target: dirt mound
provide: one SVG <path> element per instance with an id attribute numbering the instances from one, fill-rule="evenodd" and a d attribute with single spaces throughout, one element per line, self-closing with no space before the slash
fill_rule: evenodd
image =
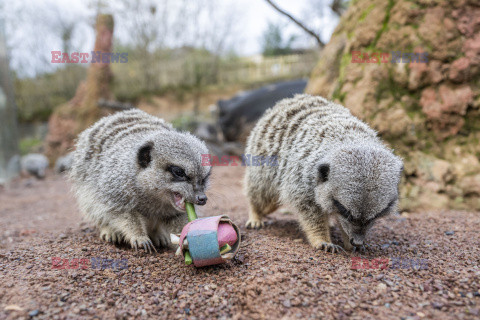
<path id="1" fill-rule="evenodd" d="M 433 1 L 423 0 L 409 1 L 360 0 L 352 2 L 335 31 L 310 79 L 306 92 L 325 96 L 343 104 L 359 117 L 373 126 L 406 161 L 406 181 L 401 189 L 403 209 L 411 209 L 417 207 L 443 207 L 480 209 L 480 93 L 480 3 L 476 1 L 461 0 L 451 1 Z"/>

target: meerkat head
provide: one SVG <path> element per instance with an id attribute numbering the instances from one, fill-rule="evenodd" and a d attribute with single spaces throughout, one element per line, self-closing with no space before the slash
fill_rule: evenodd
<path id="1" fill-rule="evenodd" d="M 377 219 L 396 212 L 398 203 L 398 187 L 403 169 L 403 164 L 400 158 L 396 157 L 391 151 L 379 145 L 360 145 L 343 146 L 325 158 L 318 166 L 318 184 L 315 190 L 316 201 L 325 211 L 335 214 L 342 228 L 348 237 L 351 245 L 357 247 L 363 245 L 366 233 L 373 225 Z"/>
<path id="2" fill-rule="evenodd" d="M 207 154 L 208 150 L 204 143 L 189 133 L 183 133 L 175 131 L 169 131 L 147 137 L 138 147 L 136 157 L 136 164 L 138 172 L 137 177 L 137 187 L 141 189 L 142 194 L 147 194 L 151 199 L 155 199 L 165 204 L 170 203 L 172 207 L 179 211 L 185 211 L 185 201 L 199 205 L 204 205 L 207 201 L 207 197 L 205 194 L 209 181 L 211 167 L 201 165 L 202 154 Z"/>

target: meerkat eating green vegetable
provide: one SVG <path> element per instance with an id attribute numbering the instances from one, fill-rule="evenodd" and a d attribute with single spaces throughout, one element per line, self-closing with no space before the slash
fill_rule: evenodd
<path id="1" fill-rule="evenodd" d="M 81 211 L 99 227 L 101 239 L 111 242 L 126 242 L 136 249 L 141 247 L 150 252 L 155 249 L 153 245 L 167 247 L 170 243 L 170 233 L 178 233 L 186 223 L 185 201 L 203 206 L 207 200 L 205 193 L 209 179 L 211 167 L 202 165 L 200 155 L 209 153 L 205 144 L 191 134 L 177 131 L 169 124 L 140 110 L 128 110 L 102 119 L 79 135 L 70 175 Z"/>

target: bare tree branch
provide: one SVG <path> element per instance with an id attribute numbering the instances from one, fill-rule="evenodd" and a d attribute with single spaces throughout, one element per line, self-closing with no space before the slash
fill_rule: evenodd
<path id="1" fill-rule="evenodd" d="M 321 41 L 320 37 L 313 31 L 306 26 L 305 25 L 290 14 L 277 6 L 273 1 L 269 0 L 264 0 L 268 3 L 277 11 L 288 18 L 310 35 L 315 39 L 317 43 L 320 48 L 324 47 L 325 44 Z"/>

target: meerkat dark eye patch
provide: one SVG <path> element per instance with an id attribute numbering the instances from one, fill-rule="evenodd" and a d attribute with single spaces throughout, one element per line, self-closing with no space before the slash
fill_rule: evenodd
<path id="1" fill-rule="evenodd" d="M 169 171 L 172 175 L 174 179 L 174 181 L 185 181 L 189 180 L 189 179 L 185 172 L 183 168 L 177 166 L 171 165 L 167 167 L 167 171 Z"/>
<path id="2" fill-rule="evenodd" d="M 137 155 L 137 159 L 138 163 L 141 168 L 147 168 L 151 161 L 151 151 L 153 147 L 151 143 L 148 143 L 140 148 Z"/>
<path id="3" fill-rule="evenodd" d="M 211 174 L 211 169 L 203 179 L 202 178 L 201 184 L 204 185 L 207 183 L 209 178 Z"/>
<path id="4" fill-rule="evenodd" d="M 395 199 L 393 200 L 389 203 L 385 209 L 384 209 L 374 217 L 376 218 L 374 219 L 379 218 L 387 214 L 396 201 L 398 199 Z"/>
<path id="5" fill-rule="evenodd" d="M 388 213 L 393 205 L 397 199 L 394 199 L 387 205 L 388 206 L 372 218 L 367 220 L 365 223 L 366 224 L 370 223 L 375 220 L 384 216 Z"/>
<path id="6" fill-rule="evenodd" d="M 333 199 L 333 202 L 335 206 L 343 217 L 346 219 L 352 219 L 350 218 L 351 216 L 349 210 L 346 209 L 340 202 L 335 199 Z"/>
<path id="7" fill-rule="evenodd" d="M 354 218 L 350 211 L 343 206 L 340 202 L 335 199 L 333 199 L 333 202 L 335 206 L 338 210 L 339 212 L 342 216 L 344 218 L 350 223 L 354 225 L 359 226 L 363 225 L 363 221 L 359 218 Z"/>
<path id="8" fill-rule="evenodd" d="M 328 164 L 321 164 L 319 167 L 318 172 L 319 170 L 319 178 L 320 182 L 324 182 L 328 181 L 328 178 L 330 170 L 330 165 Z"/>

